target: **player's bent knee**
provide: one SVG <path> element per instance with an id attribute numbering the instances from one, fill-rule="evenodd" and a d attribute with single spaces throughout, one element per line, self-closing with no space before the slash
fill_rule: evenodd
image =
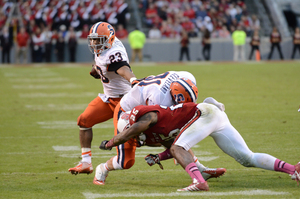
<path id="1" fill-rule="evenodd" d="M 81 128 L 87 128 L 88 129 L 92 127 L 92 126 L 88 124 L 88 120 L 89 121 L 82 113 L 77 119 L 77 125 Z"/>
<path id="2" fill-rule="evenodd" d="M 240 158 L 236 158 L 236 161 L 240 163 L 242 165 L 246 167 L 254 167 L 254 164 L 252 162 L 252 155 L 244 155 L 244 156 Z"/>
<path id="3" fill-rule="evenodd" d="M 124 164 L 123 170 L 124 169 L 129 169 L 134 165 L 135 161 L 135 159 L 132 159 L 130 160 L 125 163 Z"/>

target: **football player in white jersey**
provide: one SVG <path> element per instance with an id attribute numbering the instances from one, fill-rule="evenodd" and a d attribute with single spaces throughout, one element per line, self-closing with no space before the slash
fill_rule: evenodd
<path id="1" fill-rule="evenodd" d="M 92 127 L 96 124 L 101 123 L 113 117 L 114 109 L 121 99 L 131 88 L 131 84 L 136 78 L 130 67 L 127 52 L 121 41 L 115 36 L 115 30 L 111 24 L 104 22 L 98 22 L 91 27 L 88 37 L 88 45 L 90 50 L 94 55 L 95 64 L 94 64 L 90 73 L 95 79 L 101 79 L 103 87 L 104 93 L 102 94 L 99 93 L 97 97 L 89 103 L 88 107 L 85 110 L 77 119 L 77 123 L 79 127 L 79 136 L 82 154 L 82 159 L 76 167 L 68 169 L 72 174 L 85 173 L 92 173 L 93 169 L 91 161 L 91 144 L 93 136 Z"/>
<path id="2" fill-rule="evenodd" d="M 121 114 L 127 111 L 131 111 L 135 107 L 139 105 L 157 105 L 170 106 L 178 103 L 189 102 L 196 102 L 198 94 L 198 90 L 196 86 L 196 79 L 191 73 L 184 71 L 169 71 L 156 76 L 150 76 L 145 78 L 134 86 L 121 100 L 115 109 L 114 124 L 118 123 L 117 121 Z M 114 170 L 129 169 L 135 164 L 135 156 L 136 144 L 131 140 L 117 147 L 117 156 L 113 157 L 104 164 L 97 165 L 95 176 L 93 183 L 99 185 L 104 185 L 106 177 L 109 171 Z M 196 156 L 193 156 L 196 163 L 205 178 L 218 177 L 225 173 L 226 169 L 221 168 L 215 169 L 211 169 L 204 166 L 197 160 Z M 153 160 L 158 158 L 150 154 L 144 158 L 150 166 L 153 165 Z M 170 89 L 170 85 L 176 80 L 180 80 L 177 85 Z M 167 150 L 159 155 L 164 157 L 168 156 L 169 151 Z M 117 126 L 115 126 L 115 135 L 119 134 Z M 180 86 L 185 85 L 187 86 Z"/>
<path id="3" fill-rule="evenodd" d="M 299 183 L 300 179 L 300 162 L 294 165 L 288 163 L 266 153 L 256 153 L 251 151 L 238 131 L 231 124 L 225 111 L 225 105 L 210 97 L 204 100 L 203 103 L 184 103 L 169 107 L 159 106 L 138 106 L 133 109 L 127 117 L 121 117 L 119 121 L 123 123 L 123 131 L 111 139 L 102 141 L 100 148 L 106 150 L 110 150 L 112 146 L 117 146 L 134 137 L 144 134 L 146 142 L 160 142 L 170 149 L 170 158 L 174 157 L 190 176 L 192 179 L 192 184 L 182 189 L 178 189 L 178 191 L 208 191 L 209 187 L 206 181 L 200 173 L 192 157 L 188 151 L 196 144 L 204 139 L 208 136 L 212 137 L 219 148 L 225 153 L 234 158 L 237 162 L 246 167 L 255 167 L 268 170 L 287 173 L 291 178 Z M 167 146 L 164 138 L 170 138 L 172 137 L 171 147 Z M 175 135 L 174 130 L 180 131 Z"/>

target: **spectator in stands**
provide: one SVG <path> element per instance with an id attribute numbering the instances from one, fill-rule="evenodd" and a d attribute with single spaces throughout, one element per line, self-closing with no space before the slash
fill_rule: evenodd
<path id="1" fill-rule="evenodd" d="M 185 4 L 183 11 L 183 15 L 184 17 L 188 17 L 190 21 L 194 22 L 194 21 L 196 17 L 195 11 L 194 10 L 189 3 L 187 4 Z"/>
<path id="2" fill-rule="evenodd" d="M 65 52 L 65 41 L 63 35 L 63 33 L 61 32 L 58 33 L 58 38 L 55 45 L 55 53 L 57 57 L 57 61 L 60 62 L 64 62 Z"/>
<path id="3" fill-rule="evenodd" d="M 189 43 L 190 43 L 188 34 L 184 29 L 181 33 L 181 37 L 180 44 L 181 45 L 180 50 L 180 54 L 179 61 L 181 62 L 185 53 L 186 56 L 188 61 L 190 61 L 189 47 Z"/>
<path id="4" fill-rule="evenodd" d="M 130 46 L 132 50 L 131 58 L 131 62 L 135 62 L 136 57 L 138 56 L 140 62 L 144 61 L 143 60 L 143 51 L 144 45 L 146 41 L 146 37 L 144 33 L 142 31 L 141 32 L 137 26 L 136 29 L 133 31 L 129 33 L 128 38 Z"/>
<path id="5" fill-rule="evenodd" d="M 242 29 L 241 25 L 239 25 L 236 30 L 232 33 L 232 37 L 234 48 L 234 58 L 233 56 L 234 61 L 238 61 L 240 56 L 240 60 L 243 61 L 245 60 L 245 50 L 246 34 Z"/>
<path id="6" fill-rule="evenodd" d="M 69 61 L 71 62 L 75 62 L 77 45 L 77 37 L 76 32 L 75 32 L 73 27 L 71 26 L 70 25 L 67 39 L 68 44 L 69 56 Z"/>
<path id="7" fill-rule="evenodd" d="M 268 60 L 270 60 L 272 56 L 274 48 L 276 47 L 278 50 L 280 57 L 281 60 L 285 59 L 284 58 L 282 53 L 280 44 L 281 42 L 281 35 L 275 26 L 274 28 L 273 26 L 272 34 L 271 32 L 270 39 L 271 47 L 270 52 L 268 58 Z"/>
<path id="8" fill-rule="evenodd" d="M 205 29 L 203 34 L 202 41 L 203 48 L 202 49 L 203 58 L 207 61 L 211 60 L 210 59 L 211 43 L 210 36 L 211 38 L 210 33 L 211 32 L 207 29 Z"/>
<path id="9" fill-rule="evenodd" d="M 148 34 L 148 38 L 151 39 L 161 39 L 162 36 L 160 30 L 156 27 L 158 26 L 151 26 L 153 27 L 149 30 Z"/>
<path id="10" fill-rule="evenodd" d="M 2 63 L 10 63 L 10 55 L 11 49 L 13 45 L 13 28 L 11 27 L 4 26 L 2 30 L 2 32 L 0 32 L 0 49 L 2 52 Z"/>
<path id="11" fill-rule="evenodd" d="M 17 44 L 16 49 L 16 63 L 20 63 L 21 57 L 23 61 L 23 63 L 27 63 L 28 57 L 28 50 L 30 38 L 29 34 L 27 33 L 25 28 L 23 27 L 21 27 L 19 33 L 17 35 L 16 40 Z"/>
<path id="12" fill-rule="evenodd" d="M 125 1 L 126 0 L 118 0 L 116 1 L 115 2 L 115 6 L 117 9 L 117 15 L 116 17 L 118 21 L 118 24 L 122 24 L 125 30 L 126 28 L 127 30 L 127 21 L 131 20 L 130 19 L 130 15 L 128 5 Z"/>
<path id="13" fill-rule="evenodd" d="M 250 24 L 250 22 L 247 16 L 246 15 L 242 15 L 241 18 L 240 24 L 241 24 L 244 30 L 248 36 L 251 35 L 252 31 Z"/>
<path id="14" fill-rule="evenodd" d="M 260 47 L 260 40 L 259 31 L 257 30 L 255 30 L 251 39 L 250 46 L 251 44 L 251 51 L 249 56 L 249 60 L 253 59 L 252 58 L 253 52 L 256 51 L 256 54 L 259 56 L 258 59 L 261 60 L 259 45 Z"/>
<path id="15" fill-rule="evenodd" d="M 208 32 L 212 32 L 214 28 L 213 23 L 212 25 L 211 18 L 209 16 L 205 16 L 207 17 L 204 17 L 203 25 L 205 28 L 206 29 L 210 31 Z"/>
<path id="16" fill-rule="evenodd" d="M 201 17 L 202 20 L 205 19 L 203 18 L 207 16 L 207 12 L 204 6 L 202 4 L 199 9 L 200 10 L 198 10 L 195 12 L 196 16 L 196 18 Z"/>
<path id="17" fill-rule="evenodd" d="M 193 22 L 187 17 L 183 17 L 181 25 L 184 30 L 185 28 L 185 30 L 188 34 L 189 37 L 197 37 L 197 30 Z"/>
<path id="18" fill-rule="evenodd" d="M 221 31 L 220 29 L 218 34 L 219 38 L 230 38 L 231 36 L 231 35 L 226 26 L 224 25 L 223 24 Z"/>
<path id="19" fill-rule="evenodd" d="M 251 17 L 250 26 L 252 31 L 256 30 L 260 30 L 260 21 L 257 16 L 258 15 L 253 14 Z"/>
<path id="20" fill-rule="evenodd" d="M 145 14 L 146 18 L 146 22 L 147 26 L 151 27 L 152 26 L 154 21 L 158 18 L 159 18 L 159 16 L 156 8 L 154 3 L 150 3 L 148 8 L 146 10 Z"/>
<path id="21" fill-rule="evenodd" d="M 37 27 L 34 34 L 32 36 L 33 54 L 33 62 L 42 62 L 44 57 L 43 52 L 44 54 L 45 37 L 44 33 L 43 33 L 39 27 Z"/>
<path id="22" fill-rule="evenodd" d="M 300 54 L 300 31 L 299 27 L 296 27 L 295 30 L 295 32 L 293 36 L 293 50 L 292 54 L 291 59 L 294 59 L 295 54 L 298 48 Z"/>
<path id="23" fill-rule="evenodd" d="M 89 26 L 86 24 L 84 24 L 83 27 L 83 29 L 80 34 L 80 38 L 85 39 L 86 39 L 89 34 Z"/>
<path id="24" fill-rule="evenodd" d="M 118 24 L 116 32 L 116 37 L 119 39 L 126 39 L 128 37 L 128 33 L 126 29 L 125 30 L 122 24 Z"/>
<path id="25" fill-rule="evenodd" d="M 0 11 L 0 31 L 4 26 L 7 18 L 1 10 Z"/>
<path id="26" fill-rule="evenodd" d="M 161 25 L 160 30 L 162 37 L 163 38 L 174 38 L 174 31 L 171 24 L 170 23 L 169 25 L 167 21 L 162 21 Z"/>
<path id="27" fill-rule="evenodd" d="M 52 31 L 49 29 L 51 29 L 50 27 L 46 27 L 44 30 L 45 40 L 45 62 L 51 62 L 52 52 Z"/>

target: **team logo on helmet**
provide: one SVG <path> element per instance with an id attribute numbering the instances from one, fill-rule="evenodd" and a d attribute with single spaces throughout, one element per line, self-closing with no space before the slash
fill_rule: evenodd
<path id="1" fill-rule="evenodd" d="M 172 82 L 170 86 L 170 90 L 172 97 L 176 104 L 189 102 L 193 102 L 196 103 L 198 95 L 198 89 L 192 81 L 186 78 L 182 78 Z"/>

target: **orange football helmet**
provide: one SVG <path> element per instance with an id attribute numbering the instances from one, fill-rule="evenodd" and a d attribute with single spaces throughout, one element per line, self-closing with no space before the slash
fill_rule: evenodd
<path id="1" fill-rule="evenodd" d="M 180 78 L 180 79 L 173 81 L 170 86 L 170 92 L 172 96 L 172 97 L 176 104 L 189 102 L 193 102 L 196 103 L 198 95 L 198 89 L 194 83 L 190 80 L 186 78 Z"/>
<path id="2" fill-rule="evenodd" d="M 87 38 L 88 40 L 88 44 L 90 51 L 94 54 L 101 54 L 104 50 L 109 49 L 111 48 L 115 39 L 115 31 L 113 27 L 113 26 L 108 23 L 104 22 L 98 22 L 91 27 L 89 34 Z"/>

